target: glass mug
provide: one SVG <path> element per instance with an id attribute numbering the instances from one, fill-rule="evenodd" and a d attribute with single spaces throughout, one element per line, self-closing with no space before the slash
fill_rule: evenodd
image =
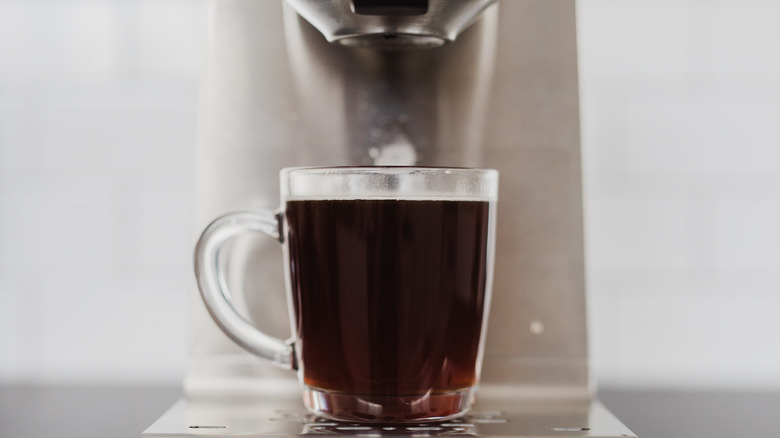
<path id="1" fill-rule="evenodd" d="M 472 404 L 480 373 L 492 284 L 498 171 L 481 169 L 400 167 L 334 167 L 330 168 L 286 168 L 280 172 L 281 206 L 277 211 L 229 213 L 215 220 L 203 232 L 196 247 L 195 270 L 202 298 L 214 320 L 227 335 L 248 351 L 289 369 L 296 370 L 304 388 L 304 405 L 314 414 L 336 420 L 385 423 L 441 421 L 463 415 Z M 233 307 L 219 264 L 221 246 L 232 238 L 247 231 L 257 231 L 278 240 L 282 246 L 293 338 L 285 342 L 262 333 L 239 315 Z"/>

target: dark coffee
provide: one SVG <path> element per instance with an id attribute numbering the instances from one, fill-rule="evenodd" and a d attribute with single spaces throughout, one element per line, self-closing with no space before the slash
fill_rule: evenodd
<path id="1" fill-rule="evenodd" d="M 479 201 L 422 200 L 384 200 L 319 200 L 289 201 L 286 206 L 291 283 L 299 343 L 299 362 L 304 363 L 303 380 L 308 387 L 326 392 L 364 395 L 379 400 L 384 396 L 416 396 L 454 393 L 472 387 L 476 381 L 476 368 L 485 302 L 489 214 L 489 203 Z M 416 415 L 413 409 L 405 413 Z"/>

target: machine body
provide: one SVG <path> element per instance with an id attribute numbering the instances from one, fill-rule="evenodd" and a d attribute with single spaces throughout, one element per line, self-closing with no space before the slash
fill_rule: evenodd
<path id="1" fill-rule="evenodd" d="M 229 211 L 275 208 L 279 201 L 277 177 L 280 168 L 294 166 L 373 165 L 452 166 L 494 168 L 500 171 L 495 277 L 482 376 L 475 416 L 462 421 L 477 428 L 459 430 L 469 435 L 538 436 L 539 430 L 566 435 L 577 428 L 590 436 L 634 436 L 595 400 L 588 365 L 583 236 L 575 0 L 360 1 L 356 0 L 210 0 L 199 143 L 197 147 L 194 228 L 201 231 L 211 219 Z M 184 384 L 184 398 L 146 432 L 145 436 L 188 436 L 194 426 L 234 424 L 224 430 L 256 434 L 347 433 L 300 414 L 299 388 L 295 376 L 245 352 L 222 333 L 205 310 L 193 282 L 190 310 L 190 359 Z M 290 337 L 279 248 L 272 243 L 249 235 L 236 241 L 230 251 L 225 282 L 248 293 L 235 299 L 246 319 L 276 338 Z M 487 430 L 501 423 L 500 431 Z"/>

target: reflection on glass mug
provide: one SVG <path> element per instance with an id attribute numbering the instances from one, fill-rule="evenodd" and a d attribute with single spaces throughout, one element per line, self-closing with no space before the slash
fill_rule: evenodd
<path id="1" fill-rule="evenodd" d="M 492 281 L 498 171 L 481 169 L 398 167 L 337 167 L 329 168 L 290 168 L 280 171 L 281 207 L 275 212 L 234 212 L 218 218 L 205 229 L 196 247 L 195 270 L 203 301 L 220 328 L 242 347 L 281 366 L 297 371 L 304 388 L 304 405 L 315 414 L 337 420 L 386 423 L 436 421 L 463 415 L 471 405 L 480 374 Z M 245 231 L 258 231 L 279 240 L 283 250 L 293 337 L 286 342 L 263 334 L 235 312 L 218 263 L 221 246 Z"/>

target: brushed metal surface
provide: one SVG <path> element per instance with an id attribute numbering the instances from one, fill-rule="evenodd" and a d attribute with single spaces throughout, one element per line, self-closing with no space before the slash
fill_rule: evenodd
<path id="1" fill-rule="evenodd" d="M 574 1 L 502 1 L 500 5 L 496 58 L 483 141 L 484 166 L 497 168 L 501 173 L 497 234 L 496 271 L 483 385 L 516 386 L 515 390 L 532 395 L 547 391 L 550 395 L 568 393 L 572 396 L 587 396 L 592 389 L 588 378 L 583 235 L 575 6 Z"/>
<path id="2" fill-rule="evenodd" d="M 195 224 L 197 230 L 227 211 L 277 207 L 278 200 L 278 170 L 285 166 L 399 164 L 492 167 L 501 171 L 495 281 L 482 384 L 496 396 L 510 399 L 555 397 L 588 399 L 591 395 L 587 358 L 575 12 L 574 1 L 510 0 L 493 5 L 451 45 L 418 51 L 387 51 L 331 45 L 316 29 L 282 1 L 213 0 L 209 3 L 207 56 L 203 85 L 201 129 L 196 161 Z M 267 393 L 283 386 L 296 393 L 296 377 L 245 353 L 221 333 L 205 311 L 193 283 L 190 307 L 191 350 L 184 391 L 191 397 Z M 245 316 L 268 333 L 280 338 L 290 336 L 280 250 L 271 239 L 248 237 L 234 241 L 226 279 L 231 288 L 248 292 L 236 297 Z"/>
<path id="3" fill-rule="evenodd" d="M 370 436 L 377 437 L 442 436 L 507 437 L 522 438 L 568 436 L 585 437 L 636 438 L 634 434 L 619 421 L 599 401 L 571 400 L 528 401 L 511 405 L 486 403 L 479 404 L 467 415 L 458 419 L 440 423 L 393 425 L 380 425 L 334 422 L 312 416 L 304 411 L 298 400 L 288 399 L 261 400 L 205 400 L 180 399 L 156 422 L 142 434 L 147 438 L 161 438 L 201 436 L 205 435 L 258 437 L 275 436 Z"/>
<path id="4" fill-rule="evenodd" d="M 474 22 L 482 11 L 496 0 L 472 0 L 468 1 L 428 0 L 427 11 L 423 14 L 382 16 L 354 13 L 352 0 L 287 0 L 299 14 L 320 31 L 328 41 L 352 47 L 367 46 L 381 46 L 387 49 L 431 48 L 455 41 L 460 33 Z"/>

